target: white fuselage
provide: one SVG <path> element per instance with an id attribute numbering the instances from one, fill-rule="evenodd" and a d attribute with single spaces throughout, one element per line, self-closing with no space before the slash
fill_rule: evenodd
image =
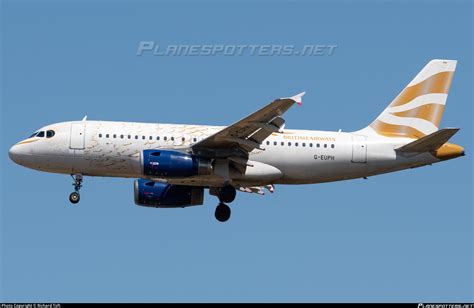
<path id="1" fill-rule="evenodd" d="M 174 149 L 186 151 L 195 143 L 206 138 L 222 129 L 224 127 L 195 125 L 155 124 L 100 121 L 77 121 L 59 123 L 43 127 L 42 131 L 52 130 L 56 133 L 50 138 L 33 137 L 20 142 L 10 150 L 10 155 L 14 161 L 27 167 L 43 171 L 58 173 L 113 177 L 145 178 L 142 167 L 142 151 L 146 149 Z M 375 135 L 365 134 L 361 131 L 352 133 L 284 129 L 283 133 L 273 133 L 262 144 L 260 150 L 253 150 L 249 155 L 249 164 L 244 174 L 231 173 L 231 181 L 238 185 L 296 184 L 318 183 L 364 177 L 439 162 L 440 160 L 429 153 L 422 153 L 414 155 L 402 155 L 393 149 L 414 140 L 407 138 L 387 138 Z M 161 178 L 152 180 L 199 186 L 223 186 L 223 179 L 216 175 L 208 175 L 189 178 Z"/>

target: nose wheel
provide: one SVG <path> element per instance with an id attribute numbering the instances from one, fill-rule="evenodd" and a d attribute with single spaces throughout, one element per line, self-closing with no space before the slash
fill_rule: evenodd
<path id="1" fill-rule="evenodd" d="M 218 203 L 220 204 L 216 207 L 215 214 L 215 218 L 220 222 L 225 222 L 230 218 L 231 214 L 231 210 L 229 206 L 224 203 Z"/>
<path id="2" fill-rule="evenodd" d="M 80 200 L 80 196 L 79 192 L 82 185 L 83 178 L 81 174 L 70 175 L 72 176 L 74 182 L 73 183 L 74 189 L 75 191 L 71 193 L 69 197 L 69 201 L 73 204 L 77 204 Z"/>
<path id="3" fill-rule="evenodd" d="M 69 197 L 69 201 L 73 204 L 75 204 L 79 202 L 80 200 L 80 194 L 77 192 L 72 192 Z"/>

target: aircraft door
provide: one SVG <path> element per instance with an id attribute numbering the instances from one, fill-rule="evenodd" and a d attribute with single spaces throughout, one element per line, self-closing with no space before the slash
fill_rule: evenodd
<path id="1" fill-rule="evenodd" d="M 355 163 L 366 163 L 367 161 L 367 137 L 365 136 L 357 135 L 353 135 L 352 138 L 352 162 Z"/>
<path id="2" fill-rule="evenodd" d="M 73 123 L 71 124 L 70 143 L 70 148 L 73 149 L 83 150 L 85 147 L 85 123 Z"/>

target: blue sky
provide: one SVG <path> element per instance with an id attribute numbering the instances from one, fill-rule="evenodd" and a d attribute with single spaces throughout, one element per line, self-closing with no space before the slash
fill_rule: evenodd
<path id="1" fill-rule="evenodd" d="M 158 301 L 331 302 L 372 301 L 457 302 L 473 301 L 472 122 L 472 53 L 472 4 L 468 1 L 364 1 L 354 4 L 348 1 L 232 1 L 222 4 L 217 1 L 63 1 L 8 1 L 1 3 L 1 123 L 2 127 L 1 184 L 1 244 L 0 301 L 30 302 L 123 301 L 139 302 Z M 228 125 L 276 98 L 307 91 L 303 105 L 286 113 L 287 128 L 352 131 L 368 125 L 431 58 L 458 59 L 458 66 L 441 126 L 462 128 L 452 141 L 466 147 L 467 156 L 440 164 L 361 180 L 305 186 L 277 186 L 274 195 L 259 196 L 240 193 L 232 205 L 233 215 L 227 224 L 216 223 L 213 215 L 217 199 L 207 195 L 204 206 L 184 209 L 151 209 L 134 206 L 132 179 L 86 178 L 79 205 L 71 206 L 67 199 L 72 188 L 69 176 L 42 173 L 17 166 L 7 158 L 8 148 L 38 128 L 50 123 L 80 119 L 87 114 L 91 120 L 101 120 Z M 138 42 L 146 40 L 165 46 L 172 44 L 233 44 L 338 45 L 332 56 L 155 56 L 148 54 L 136 56 Z"/>

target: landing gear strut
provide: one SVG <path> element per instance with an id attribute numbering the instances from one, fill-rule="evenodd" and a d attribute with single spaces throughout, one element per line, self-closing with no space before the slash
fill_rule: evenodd
<path id="1" fill-rule="evenodd" d="M 225 222 L 229 219 L 231 214 L 231 210 L 229 206 L 223 203 L 218 203 L 220 204 L 216 207 L 215 214 L 215 218 L 220 222 Z"/>
<path id="2" fill-rule="evenodd" d="M 74 179 L 73 185 L 75 191 L 71 193 L 69 197 L 69 201 L 73 204 L 75 204 L 79 202 L 80 200 L 80 196 L 79 191 L 82 186 L 82 182 L 83 178 L 81 174 L 75 174 L 70 176 Z"/>

